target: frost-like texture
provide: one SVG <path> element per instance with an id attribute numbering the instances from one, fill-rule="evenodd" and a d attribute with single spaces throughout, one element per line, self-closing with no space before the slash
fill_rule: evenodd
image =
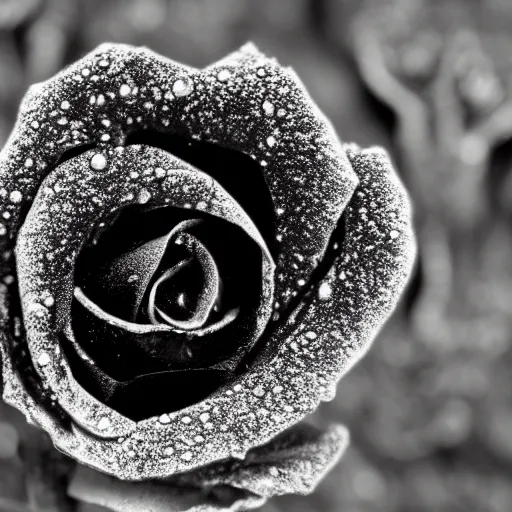
<path id="1" fill-rule="evenodd" d="M 342 145 L 295 75 L 249 45 L 204 71 L 187 68 L 144 49 L 105 44 L 49 81 L 32 87 L 23 102 L 16 128 L 0 156 L 0 203 L 2 246 L 6 260 L 14 249 L 17 263 L 3 273 L 16 272 L 17 283 L 10 277 L 2 294 L 5 305 L 5 327 L 0 335 L 3 365 L 4 399 L 49 433 L 57 448 L 84 464 L 127 481 L 164 478 L 228 459 L 244 459 L 249 450 L 265 444 L 315 410 L 320 401 L 333 398 L 337 381 L 365 351 L 394 307 L 408 276 L 415 254 L 408 198 L 384 151 Z M 264 333 L 243 372 L 203 400 L 179 411 L 135 421 L 104 404 L 76 382 L 58 337 L 69 326 L 75 262 L 87 238 L 121 206 L 134 203 L 201 210 L 238 226 L 261 246 L 263 279 L 257 331 Z M 214 179 L 161 150 L 143 145 L 126 145 L 127 135 L 136 128 L 183 136 L 237 150 L 258 161 L 273 202 L 278 249 L 275 264 L 252 220 Z M 270 473 L 270 480 L 263 481 L 262 465 L 237 464 L 217 481 L 262 496 L 291 491 L 308 492 L 341 453 L 339 432 L 333 435 L 317 464 L 306 440 L 303 459 L 310 459 L 310 472 L 303 486 L 287 481 L 299 467 L 280 458 L 284 478 Z M 87 151 L 58 163 L 63 152 L 82 145 Z M 15 290 L 20 289 L 20 309 Z"/>

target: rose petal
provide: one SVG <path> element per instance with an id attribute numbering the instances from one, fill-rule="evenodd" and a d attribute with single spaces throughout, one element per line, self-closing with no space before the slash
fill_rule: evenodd
<path id="1" fill-rule="evenodd" d="M 257 508 L 264 504 L 266 500 L 262 497 L 227 486 L 212 490 L 172 486 L 162 482 L 147 482 L 135 483 L 121 481 L 84 467 L 80 466 L 73 475 L 68 490 L 70 496 L 81 501 L 105 507 L 114 512 L 167 512 L 171 511 L 176 512 L 235 512 Z"/>
<path id="2" fill-rule="evenodd" d="M 244 462 L 232 461 L 199 470 L 165 482 L 126 483 L 80 466 L 74 473 L 67 492 L 75 499 L 108 507 L 118 512 L 152 510 L 156 512 L 166 510 L 238 510 L 237 506 L 243 506 L 245 510 L 254 506 L 261 506 L 269 497 L 290 493 L 309 494 L 346 449 L 349 434 L 343 427 L 334 427 L 325 432 L 321 432 L 308 425 L 301 425 L 286 433 L 264 446 L 251 451 Z M 224 489 L 223 497 L 244 497 L 244 502 L 236 505 L 230 501 L 221 505 L 211 496 L 214 489 Z M 238 488 L 241 493 L 232 492 Z"/>
<path id="3" fill-rule="evenodd" d="M 220 485 L 228 485 L 242 489 L 267 498 L 284 494 L 310 494 L 342 455 L 348 445 L 349 435 L 347 429 L 339 425 L 330 427 L 322 431 L 310 425 L 302 423 L 282 434 L 268 444 L 251 450 L 244 461 L 228 461 L 210 466 L 172 479 L 178 484 L 192 484 L 205 487 Z"/>
<path id="4" fill-rule="evenodd" d="M 151 373 L 146 371 L 135 377 L 120 381 L 113 378 L 101 369 L 95 362 L 85 355 L 73 338 L 72 332 L 61 337 L 62 347 L 72 369 L 74 378 L 96 398 L 106 405 L 133 420 L 138 420 L 182 409 L 192 403 L 198 402 L 211 394 L 222 385 L 234 378 L 232 372 L 213 368 L 199 368 L 183 370 L 174 370 Z"/>
<path id="5" fill-rule="evenodd" d="M 109 170 L 101 172 L 88 168 L 94 153 L 88 152 L 64 163 L 50 174 L 36 197 L 19 235 L 16 247 L 20 292 L 29 349 L 39 374 L 55 392 L 60 403 L 76 422 L 99 437 L 120 437 L 133 429 L 133 424 L 122 415 L 102 405 L 78 385 L 73 378 L 65 358 L 55 352 L 59 348 L 58 331 L 68 325 L 73 291 L 74 258 L 93 229 L 105 217 L 125 205 L 143 201 L 151 206 L 170 205 L 177 207 L 203 202 L 203 210 L 240 226 L 262 249 L 262 297 L 250 333 L 257 335 L 266 324 L 270 314 L 273 280 L 273 263 L 259 234 L 250 220 L 226 192 L 209 177 L 157 149 L 132 146 L 123 151 L 115 151 L 108 154 Z M 164 169 L 170 173 L 166 177 L 154 172 L 133 175 L 143 162 L 148 170 Z M 44 301 L 49 295 L 55 305 L 45 306 Z"/>
<path id="6" fill-rule="evenodd" d="M 182 230 L 195 226 L 202 221 L 189 219 L 179 223 L 165 235 L 148 241 L 139 246 L 113 258 L 106 262 L 100 262 L 101 254 L 87 254 L 88 260 L 87 267 L 81 272 L 85 274 L 80 281 L 84 281 L 84 289 L 89 298 L 118 317 L 135 322 L 143 298 L 148 286 L 161 262 L 168 248 L 170 241 Z"/>

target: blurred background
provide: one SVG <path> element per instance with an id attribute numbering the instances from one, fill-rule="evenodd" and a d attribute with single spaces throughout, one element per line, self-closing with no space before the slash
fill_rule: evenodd
<path id="1" fill-rule="evenodd" d="M 202 68 L 249 40 L 284 65 L 294 67 L 314 99 L 333 122 L 341 139 L 365 146 L 379 144 L 388 148 L 413 198 L 419 246 L 419 260 L 410 285 L 396 313 L 383 330 L 368 355 L 339 384 L 336 400 L 323 405 L 314 418 L 319 423 L 334 421 L 348 424 L 353 439 L 346 455 L 311 497 L 278 497 L 263 508 L 264 512 L 292 511 L 299 512 L 455 512 L 460 511 L 511 512 L 512 508 L 512 315 L 512 65 L 512 1 L 503 0 L 0 0 L 0 146 L 4 143 L 13 124 L 20 99 L 30 83 L 45 79 L 106 40 L 143 45 L 176 60 Z M 39 491 L 26 485 L 27 467 L 32 467 L 30 446 L 41 439 L 15 410 L 0 404 L 0 511 L 29 511 Z M 85 505 L 81 511 L 100 510 Z"/>

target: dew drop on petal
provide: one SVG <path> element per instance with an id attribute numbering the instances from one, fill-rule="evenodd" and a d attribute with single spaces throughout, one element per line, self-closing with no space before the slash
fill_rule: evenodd
<path id="1" fill-rule="evenodd" d="M 10 193 L 10 201 L 14 203 L 20 203 L 22 200 L 22 196 L 21 192 L 17 191 L 14 191 Z"/>
<path id="2" fill-rule="evenodd" d="M 124 97 L 129 95 L 131 91 L 131 89 L 129 85 L 127 84 L 122 84 L 119 90 L 119 92 L 120 96 Z"/>
<path id="3" fill-rule="evenodd" d="M 191 461 L 193 457 L 193 456 L 192 452 L 188 451 L 182 454 L 181 458 L 186 461 Z"/>
<path id="4" fill-rule="evenodd" d="M 172 90 L 176 97 L 183 97 L 191 93 L 193 89 L 192 83 L 190 81 L 182 79 L 180 79 L 173 83 Z"/>
<path id="5" fill-rule="evenodd" d="M 230 79 L 231 77 L 231 73 L 230 71 L 225 69 L 226 70 L 222 70 L 218 73 L 217 77 L 219 81 L 224 82 Z"/>
<path id="6" fill-rule="evenodd" d="M 253 394 L 258 397 L 263 397 L 265 394 L 265 392 L 262 386 L 258 386 L 253 389 Z"/>
<path id="7" fill-rule="evenodd" d="M 162 414 L 159 418 L 159 422 L 163 424 L 167 424 L 170 423 L 170 416 L 169 418 L 168 414 Z"/>
<path id="8" fill-rule="evenodd" d="M 51 307 L 53 306 L 55 302 L 53 296 L 47 296 L 44 300 L 43 302 L 46 307 Z"/>
<path id="9" fill-rule="evenodd" d="M 266 115 L 271 116 L 274 114 L 274 106 L 270 101 L 266 100 L 263 103 L 262 107 Z"/>
<path id="10" fill-rule="evenodd" d="M 48 353 L 44 352 L 39 356 L 37 363 L 41 366 L 45 366 L 49 364 L 50 362 L 50 357 Z"/>
<path id="11" fill-rule="evenodd" d="M 325 282 L 320 285 L 318 292 L 318 296 L 320 300 L 328 300 L 332 295 L 332 288 L 330 284 Z"/>
<path id="12" fill-rule="evenodd" d="M 147 189 L 143 189 L 139 192 L 137 200 L 139 204 L 143 204 L 147 203 L 150 199 L 151 198 L 151 194 Z"/>
<path id="13" fill-rule="evenodd" d="M 107 164 L 107 160 L 104 155 L 97 153 L 91 159 L 90 164 L 93 169 L 98 171 L 103 170 L 106 168 Z"/>
<path id="14" fill-rule="evenodd" d="M 109 419 L 105 417 L 104 417 L 100 419 L 97 426 L 99 430 L 105 430 L 109 428 L 111 424 Z"/>

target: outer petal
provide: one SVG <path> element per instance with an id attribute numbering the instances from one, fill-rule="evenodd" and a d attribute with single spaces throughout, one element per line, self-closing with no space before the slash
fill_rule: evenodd
<path id="1" fill-rule="evenodd" d="M 192 487 L 179 487 L 160 482 L 144 482 L 136 483 L 121 481 L 117 479 L 83 467 L 79 467 L 71 480 L 69 491 L 70 496 L 77 500 L 105 507 L 114 512 L 223 512 L 234 512 L 258 508 L 267 500 L 263 497 L 228 486 L 223 486 L 216 489 L 200 489 Z"/>
<path id="2" fill-rule="evenodd" d="M 313 491 L 319 481 L 339 458 L 347 445 L 348 437 L 347 431 L 341 427 L 334 427 L 325 432 L 320 432 L 310 426 L 302 425 L 280 436 L 269 444 L 251 451 L 244 462 L 229 462 L 212 466 L 166 481 L 127 483 L 79 466 L 71 479 L 69 494 L 76 499 L 105 506 L 117 512 L 167 511 L 171 508 L 177 511 L 220 510 L 224 511 L 245 510 L 262 505 L 269 498 L 276 495 L 292 493 L 308 494 Z"/>

